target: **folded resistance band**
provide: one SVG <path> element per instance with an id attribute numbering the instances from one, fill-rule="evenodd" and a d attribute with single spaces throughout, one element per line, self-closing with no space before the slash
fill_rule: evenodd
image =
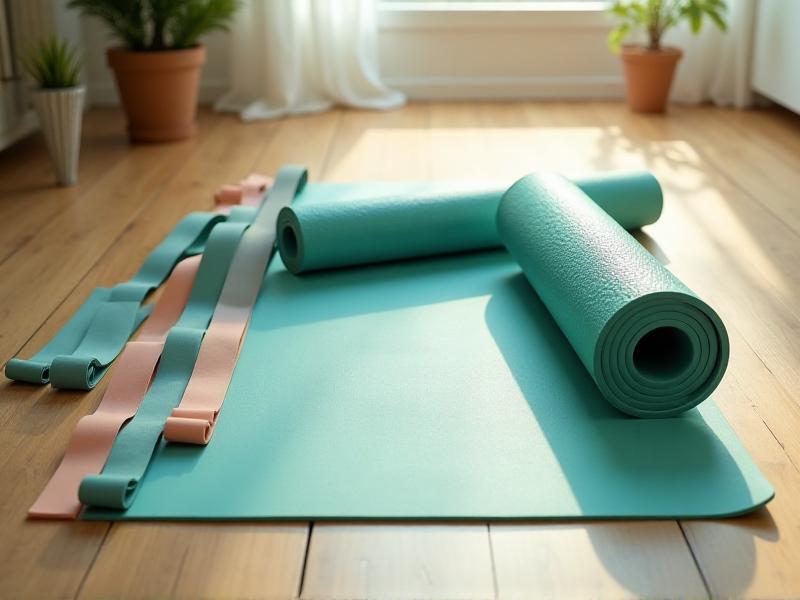
<path id="1" fill-rule="evenodd" d="M 726 330 L 719 316 L 671 273 L 572 183 L 555 174 L 527 176 L 513 185 L 503 197 L 496 217 L 499 235 L 605 397 L 617 409 L 638 417 L 672 417 L 693 407 L 707 398 L 720 382 L 728 363 L 729 345 Z"/>
<path id="2" fill-rule="evenodd" d="M 215 193 L 214 198 L 218 206 L 242 205 L 247 206 L 258 206 L 260 205 L 264 195 L 273 182 L 272 178 L 259 174 L 251 173 L 244 179 L 239 181 L 238 184 L 228 184 L 224 185 Z"/>
<path id="3" fill-rule="evenodd" d="M 119 433 L 113 443 L 101 474 L 88 474 L 79 484 L 78 497 L 81 503 L 105 505 L 111 498 L 118 503 L 127 502 L 132 499 L 138 479 L 146 468 L 162 430 L 164 420 L 180 397 L 193 367 L 199 345 L 214 309 L 228 269 L 242 235 L 247 227 L 247 223 L 225 223 L 216 227 L 209 241 L 217 242 L 204 253 L 187 303 L 178 320 L 166 335 L 156 374 L 131 420 Z"/>
<path id="4" fill-rule="evenodd" d="M 162 352 L 167 333 L 177 320 L 186 305 L 200 262 L 200 256 L 193 256 L 182 261 L 176 266 L 166 283 L 163 293 L 137 339 L 128 343 L 118 359 L 115 372 L 96 411 L 80 419 L 72 434 L 62 461 L 37 499 L 29 510 L 28 516 L 38 518 L 76 518 L 82 508 L 78 498 L 78 487 L 83 477 L 101 471 L 117 434 L 127 420 L 133 417 L 149 386 Z M 214 250 L 214 234 L 211 235 L 208 247 L 210 251 Z"/>
<path id="5" fill-rule="evenodd" d="M 76 518 L 82 508 L 77 493 L 83 476 L 99 473 L 105 463 L 115 438 L 124 423 L 134 416 L 152 380 L 169 330 L 177 321 L 187 302 L 201 258 L 196 256 L 180 262 L 167 281 L 164 292 L 137 339 L 128 343 L 120 356 L 115 373 L 99 405 L 93 414 L 83 417 L 75 428 L 62 461 L 45 488 L 29 511 L 29 516 L 36 518 Z M 209 257 L 222 257 L 223 265 L 226 257 L 234 253 L 244 226 L 251 222 L 257 211 L 251 200 L 264 191 L 253 186 L 233 200 L 242 201 L 249 198 L 248 206 L 228 205 L 228 222 L 243 224 L 234 228 L 220 226 L 210 234 L 205 250 Z M 207 278 L 209 269 L 220 267 L 213 259 L 207 258 L 203 276 Z M 268 184 L 270 180 L 262 176 L 250 175 L 246 181 L 256 179 Z"/>
<path id="6" fill-rule="evenodd" d="M 234 254 L 223 256 L 219 253 L 207 253 L 201 265 L 189 301 L 178 322 L 167 335 L 157 373 L 135 416 L 116 438 L 102 473 L 86 476 L 80 484 L 78 494 L 79 500 L 85 504 L 116 509 L 127 509 L 135 497 L 140 479 L 144 474 L 157 447 L 167 417 L 180 400 L 193 370 L 200 346 L 213 313 Z M 282 203 L 282 194 L 298 189 L 305 180 L 305 170 L 298 168 L 282 168 L 260 211 L 274 201 Z M 213 258 L 217 267 L 204 272 L 204 266 L 211 263 Z M 260 283 L 263 273 L 251 275 Z"/>
<path id="7" fill-rule="evenodd" d="M 244 235 L 232 263 L 216 309 L 201 347 L 193 373 L 178 407 L 173 410 L 164 427 L 164 436 L 167 441 L 195 444 L 207 444 L 211 437 L 235 367 L 238 355 L 262 281 L 263 275 L 274 252 L 276 237 L 276 220 L 279 211 L 290 204 L 297 194 L 301 192 L 307 180 L 307 170 L 297 165 L 282 168 L 270 192 L 268 200 L 253 225 Z"/>
<path id="8" fill-rule="evenodd" d="M 470 186 L 459 188 L 449 185 L 424 184 L 416 195 L 373 197 L 339 203 L 314 202 L 304 203 L 282 210 L 278 218 L 278 242 L 282 260 L 288 269 L 296 274 L 308 271 L 457 252 L 502 247 L 496 228 L 496 214 L 501 197 L 507 188 Z M 655 222 L 660 215 L 663 203 L 660 185 L 650 173 L 632 172 L 603 175 L 576 180 L 578 186 L 625 229 L 633 229 Z"/>
<path id="9" fill-rule="evenodd" d="M 98 288 L 52 340 L 30 359 L 13 358 L 6 364 L 5 374 L 9 379 L 36 384 L 50 383 L 55 387 L 69 389 L 91 389 L 101 380 L 111 362 L 115 359 L 129 338 L 152 309 L 141 306 L 145 298 L 166 279 L 178 261 L 201 251 L 210 232 L 216 224 L 226 219 L 222 214 L 196 212 L 182 219 L 169 235 L 153 250 L 133 278 L 110 289 Z"/>

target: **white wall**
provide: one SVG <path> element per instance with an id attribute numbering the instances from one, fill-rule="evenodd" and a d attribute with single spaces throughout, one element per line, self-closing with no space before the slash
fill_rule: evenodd
<path id="1" fill-rule="evenodd" d="M 382 10 L 380 14 L 380 63 L 382 74 L 388 84 L 404 91 L 412 98 L 602 98 L 623 96 L 623 82 L 618 59 L 607 50 L 606 40 L 609 24 L 601 9 L 603 3 L 585 3 L 572 9 L 526 10 L 505 10 L 477 11 L 468 7 L 461 10 L 437 10 L 434 3 L 432 11 Z M 105 64 L 104 48 L 110 43 L 102 25 L 95 20 L 85 20 L 83 25 L 87 51 L 87 79 L 91 101 L 97 105 L 117 103 L 118 99 L 111 74 Z M 225 90 L 228 84 L 229 40 L 225 33 L 215 33 L 206 39 L 208 56 L 201 83 L 201 102 L 211 102 Z"/>
<path id="2" fill-rule="evenodd" d="M 752 80 L 753 88 L 767 97 L 800 114 L 800 39 L 797 32 L 797 27 L 800 22 L 800 1 L 786 3 L 770 2 L 762 2 L 758 3 L 754 43 L 754 55 L 752 69 Z"/>
<path id="3" fill-rule="evenodd" d="M 609 52 L 606 41 L 610 25 L 599 3 L 586 3 L 574 10 L 563 10 L 550 6 L 545 10 L 506 10 L 478 11 L 473 10 L 383 11 L 380 16 L 381 69 L 386 82 L 416 98 L 591 98 L 622 97 L 623 81 L 618 57 Z"/>

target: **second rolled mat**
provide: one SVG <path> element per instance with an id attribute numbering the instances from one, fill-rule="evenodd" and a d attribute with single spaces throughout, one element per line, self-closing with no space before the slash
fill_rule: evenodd
<path id="1" fill-rule="evenodd" d="M 605 398 L 619 410 L 638 417 L 672 417 L 699 404 L 716 388 L 727 366 L 729 351 L 727 332 L 718 315 L 674 276 L 577 187 L 557 174 L 529 175 L 513 185 L 503 197 L 496 217 L 499 236 L 595 381 Z"/>
<path id="2" fill-rule="evenodd" d="M 480 190 L 472 186 L 456 191 L 450 184 L 439 193 L 432 191 L 432 184 L 425 184 L 417 195 L 373 197 L 344 203 L 303 202 L 281 210 L 278 219 L 278 241 L 282 262 L 294 274 L 315 270 L 497 247 L 502 245 L 496 229 L 496 213 L 505 188 L 487 186 Z M 662 210 L 662 193 L 658 181 L 648 172 L 610 174 L 577 180 L 575 184 L 599 206 L 624 228 L 632 229 L 656 222 Z"/>

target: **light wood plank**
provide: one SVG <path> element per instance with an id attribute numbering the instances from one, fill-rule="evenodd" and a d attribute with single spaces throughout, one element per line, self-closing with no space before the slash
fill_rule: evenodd
<path id="1" fill-rule="evenodd" d="M 590 598 L 700 598 L 708 596 L 705 587 L 691 556 L 686 550 L 685 541 L 676 522 L 634 522 L 628 523 L 554 524 L 525 525 L 499 524 L 490 527 L 497 577 L 499 597 L 504 599 L 541 598 L 577 599 Z"/>
<path id="2" fill-rule="evenodd" d="M 450 598 L 455 599 L 494 598 L 494 590 L 491 559 L 486 528 L 482 525 L 381 525 L 315 524 L 306 565 L 302 595 L 304 599 L 391 598 Z"/>
<path id="3" fill-rule="evenodd" d="M 163 524 L 126 523 L 115 525 L 81 591 L 79 599 L 125 598 L 142 599 L 170 598 L 195 600 L 225 598 L 283 599 L 296 597 L 302 572 L 308 531 L 307 525 L 279 525 L 175 523 Z"/>
<path id="4" fill-rule="evenodd" d="M 58 214 L 42 225 L 36 237 L 31 240 L 24 253 L 0 266 L 0 279 L 5 283 L 0 290 L 0 316 L 4 320 L 13 315 L 16 327 L 0 339 L 0 362 L 4 362 L 15 354 L 45 317 L 52 312 L 81 278 L 124 231 L 134 217 L 142 213 L 185 161 L 205 142 L 210 132 L 221 123 L 215 118 L 209 127 L 201 127 L 195 139 L 173 145 L 167 152 L 160 146 L 136 146 L 113 167 L 112 171 L 87 193 L 71 210 Z"/>
<path id="5" fill-rule="evenodd" d="M 86 114 L 81 144 L 82 150 L 77 184 L 70 187 L 59 187 L 55 183 L 43 138 L 39 134 L 24 140 L 19 149 L 15 146 L 2 153 L 4 160 L 0 161 L 0 171 L 14 174 L 0 180 L 0 265 L 22 249 L 38 235 L 42 226 L 65 211 L 73 208 L 99 180 L 106 176 L 115 163 L 131 151 L 124 129 L 124 119 L 118 110 L 97 110 Z M 5 155 L 10 155 L 15 158 L 5 159 Z"/>
<path id="6" fill-rule="evenodd" d="M 334 141 L 331 146 L 322 176 L 325 181 L 415 180 L 428 179 L 430 149 L 426 139 L 429 123 L 429 110 L 427 104 L 412 104 L 402 110 L 383 113 L 371 111 L 346 111 L 342 113 Z"/>
<path id="7" fill-rule="evenodd" d="M 284 121 L 266 138 L 267 144 L 255 161 L 254 170 L 264 174 L 275 174 L 284 164 L 299 164 L 308 167 L 310 181 L 321 180 L 330 154 L 331 145 L 336 137 L 342 113 L 336 110 L 324 113 L 299 117 Z"/>
<path id="8" fill-rule="evenodd" d="M 780 150 L 774 147 L 768 150 L 758 143 L 753 143 L 754 139 L 761 139 L 756 126 L 751 133 L 731 126 L 728 112 L 705 108 L 699 110 L 677 111 L 674 119 L 670 119 L 670 126 L 691 141 L 693 145 L 719 172 L 737 185 L 766 210 L 771 211 L 796 233 L 800 234 L 800 207 L 795 199 L 800 179 L 800 159 L 789 147 L 782 145 Z M 701 123 L 706 125 L 701 136 L 697 134 Z"/>

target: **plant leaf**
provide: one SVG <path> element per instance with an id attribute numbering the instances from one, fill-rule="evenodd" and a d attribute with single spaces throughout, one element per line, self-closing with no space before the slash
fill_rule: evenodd
<path id="1" fill-rule="evenodd" d="M 32 47 L 22 61 L 23 66 L 40 87 L 47 89 L 66 88 L 78 85 L 80 70 L 82 62 L 74 48 L 70 46 L 68 42 L 55 35 L 51 35 L 41 40 Z"/>

